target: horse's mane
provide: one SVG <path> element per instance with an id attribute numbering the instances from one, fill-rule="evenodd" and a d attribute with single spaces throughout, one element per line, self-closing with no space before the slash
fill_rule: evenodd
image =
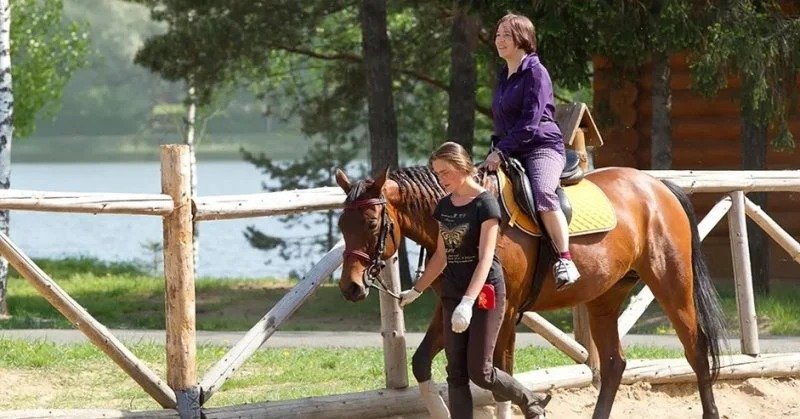
<path id="1" fill-rule="evenodd" d="M 445 192 L 439 183 L 432 170 L 427 166 L 415 166 L 398 170 L 390 173 L 389 178 L 397 183 L 401 197 L 412 214 L 430 214 L 432 209 L 445 194 Z"/>
<path id="2" fill-rule="evenodd" d="M 426 166 L 414 166 L 390 172 L 389 178 L 397 183 L 401 198 L 411 213 L 428 214 L 436 204 L 445 194 L 436 177 L 430 168 Z M 364 179 L 353 183 L 344 203 L 350 203 L 360 198 L 375 181 L 372 179 Z"/>

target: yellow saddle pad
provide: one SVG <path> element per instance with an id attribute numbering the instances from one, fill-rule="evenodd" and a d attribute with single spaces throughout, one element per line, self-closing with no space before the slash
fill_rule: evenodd
<path id="1" fill-rule="evenodd" d="M 579 183 L 563 188 L 572 208 L 572 216 L 569 226 L 570 236 L 575 236 L 608 231 L 616 227 L 616 217 L 614 209 L 605 194 L 598 186 L 587 179 L 582 179 Z M 499 190 L 499 196 L 503 207 L 510 219 L 509 226 L 515 226 L 533 236 L 541 236 L 541 231 L 531 218 L 524 213 L 514 198 L 513 189 L 510 181 L 502 170 L 498 170 L 497 175 Z"/>

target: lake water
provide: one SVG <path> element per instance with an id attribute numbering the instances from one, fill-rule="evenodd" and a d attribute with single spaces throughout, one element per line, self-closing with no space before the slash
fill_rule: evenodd
<path id="1" fill-rule="evenodd" d="M 162 228 L 161 217 L 128 215 L 94 215 L 24 211 L 13 210 L 11 214 L 11 238 L 30 256 L 36 258 L 55 258 L 84 255 L 110 261 L 149 260 L 153 255 L 143 248 L 143 244 L 162 241 Z M 315 260 L 301 258 L 285 261 L 275 252 L 266 252 L 251 247 L 243 235 L 246 226 L 251 225 L 271 234 L 285 237 L 310 235 L 323 232 L 323 227 L 286 229 L 276 216 L 244 219 L 204 222 L 200 224 L 200 248 L 198 270 L 199 276 L 227 277 L 283 277 L 293 270 L 302 272 L 308 269 Z M 12 188 L 48 191 L 160 193 L 160 162 L 142 162 L 116 163 L 45 164 L 12 164 Z M 262 192 L 261 183 L 267 180 L 252 164 L 241 161 L 211 161 L 198 163 L 198 196 L 256 193 Z"/>

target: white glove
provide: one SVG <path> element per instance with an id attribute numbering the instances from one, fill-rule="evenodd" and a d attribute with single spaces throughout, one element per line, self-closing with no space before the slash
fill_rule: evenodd
<path id="1" fill-rule="evenodd" d="M 475 298 L 464 296 L 453 312 L 451 319 L 452 331 L 456 333 L 462 333 L 467 329 L 470 323 L 472 315 L 472 309 L 475 302 Z"/>
<path id="2" fill-rule="evenodd" d="M 400 307 L 404 307 L 412 302 L 418 298 L 422 293 L 418 291 L 413 287 L 412 288 L 401 292 L 400 295 L 400 299 L 399 303 Z"/>

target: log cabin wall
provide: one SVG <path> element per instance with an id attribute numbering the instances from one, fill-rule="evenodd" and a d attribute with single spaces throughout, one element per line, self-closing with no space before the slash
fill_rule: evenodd
<path id="1" fill-rule="evenodd" d="M 728 87 L 712 99 L 707 99 L 691 89 L 691 77 L 686 55 L 678 54 L 671 58 L 673 169 L 736 170 L 741 168 L 742 147 L 740 110 L 738 100 L 739 80 L 729 79 Z M 650 169 L 651 121 L 651 66 L 643 66 L 631 81 L 617 81 L 612 76 L 608 63 L 601 58 L 595 58 L 593 86 L 594 93 L 593 114 L 603 136 L 605 144 L 595 152 L 595 167 L 614 166 L 628 166 L 644 169 Z M 767 213 L 796 238 L 800 237 L 800 194 L 780 193 L 768 193 Z M 714 276 L 732 278 L 732 267 L 726 221 L 721 221 L 705 241 L 705 248 Z M 772 278 L 800 279 L 800 269 L 788 256 L 786 252 L 770 239 L 771 271 Z M 800 169 L 800 146 L 791 152 L 769 151 L 767 161 L 769 169 Z M 700 220 L 722 194 L 696 194 L 692 198 Z M 791 117 L 790 128 L 796 143 L 800 145 L 800 113 L 795 111 Z M 774 133 L 770 133 L 768 141 L 772 140 Z"/>

